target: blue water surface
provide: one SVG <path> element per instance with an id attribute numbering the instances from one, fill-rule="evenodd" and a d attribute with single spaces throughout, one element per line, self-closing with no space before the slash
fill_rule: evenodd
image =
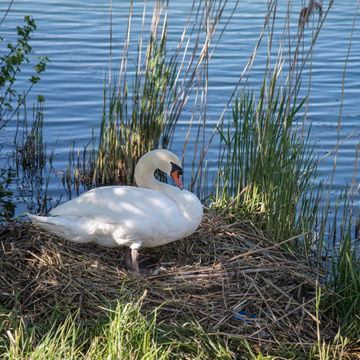
<path id="1" fill-rule="evenodd" d="M 48 155 L 54 148 L 53 168 L 62 173 L 68 166 L 70 139 L 75 141 L 75 149 L 82 149 L 92 136 L 92 127 L 98 129 L 103 109 L 104 73 L 108 71 L 110 48 L 110 1 L 91 0 L 87 1 L 15 0 L 5 20 L 0 28 L 1 35 L 5 40 L 1 45 L 1 54 L 5 53 L 6 42 L 14 41 L 15 28 L 23 23 L 24 15 L 29 14 L 36 20 L 37 28 L 31 39 L 33 50 L 32 58 L 43 55 L 52 61 L 27 99 L 28 113 L 39 94 L 45 97 L 44 132 Z M 316 151 L 321 158 L 337 145 L 344 69 L 357 2 L 352 0 L 334 3 L 324 24 L 312 54 L 311 77 L 311 87 L 306 122 L 307 126 L 312 124 L 311 140 L 316 143 Z M 240 1 L 210 63 L 208 99 L 205 139 L 208 140 L 231 95 L 238 80 L 254 50 L 264 23 L 268 0 Z M 357 19 L 346 69 L 343 104 L 340 124 L 339 141 L 343 140 L 360 125 L 360 37 L 359 20 Z M 337 159 L 337 167 L 331 193 L 331 201 L 335 202 L 338 195 L 345 184 L 352 184 L 356 156 L 355 147 L 359 145 L 359 131 L 339 148 Z M 112 70 L 120 68 L 128 18 L 130 1 L 114 1 L 112 16 Z M 185 0 L 169 2 L 168 38 L 167 45 L 169 51 L 176 48 L 193 2 Z M 12 203 L 16 206 L 15 215 L 20 215 L 28 210 L 29 200 L 44 193 L 45 184 L 25 185 L 19 180 L 13 182 Z M 247 85 L 247 89 L 258 91 L 262 82 L 267 59 L 267 31 L 265 31 L 263 42 L 258 50 Z M 133 6 L 132 35 L 135 44 L 130 50 L 130 56 L 135 62 L 129 64 L 130 74 L 135 68 L 137 40 L 140 36 L 144 1 L 135 1 Z M 193 106 L 189 105 L 182 113 L 172 147 L 173 151 L 181 156 Z M 47 193 L 55 203 L 59 198 L 61 203 L 69 198 L 69 194 L 64 188 L 61 175 L 51 172 Z M 277 17 L 273 40 L 273 52 L 276 57 L 281 38 L 289 2 L 279 1 L 277 8 Z M 4 164 L 12 150 L 13 135 L 16 127 L 15 118 L 1 134 L 1 152 L 0 165 Z M 298 15 L 303 5 L 302 1 L 291 1 L 290 32 L 295 36 L 298 29 Z M 332 174 L 335 157 L 333 153 L 320 163 L 318 179 L 326 179 Z M 215 137 L 207 157 L 210 164 L 210 179 L 217 166 L 219 139 Z M 190 140 L 185 157 L 185 186 L 190 181 L 194 142 Z M 310 79 L 308 65 L 303 72 L 300 98 L 306 94 Z M 18 79 L 17 86 L 23 87 L 32 70 L 29 66 L 24 68 Z M 229 16 L 235 5 L 236 1 L 229 1 L 222 18 Z M 312 28 L 311 22 L 305 29 L 305 44 L 311 40 Z M 9 6 L 8 0 L 0 3 L 0 18 Z M 149 15 L 155 2 L 148 2 Z M 359 184 L 360 177 L 357 171 L 355 184 Z M 355 190 L 355 203 L 360 200 Z M 151 18 L 146 19 L 147 30 Z M 324 11 L 329 3 L 323 3 Z M 242 80 L 239 90 L 244 85 Z M 319 14 L 315 14 L 316 22 Z"/>

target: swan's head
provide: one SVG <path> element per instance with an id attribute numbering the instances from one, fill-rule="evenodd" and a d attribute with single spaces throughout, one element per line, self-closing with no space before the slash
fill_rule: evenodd
<path id="1" fill-rule="evenodd" d="M 154 172 L 158 169 L 166 173 L 172 177 L 179 188 L 183 190 L 183 186 L 181 180 L 181 176 L 183 172 L 179 158 L 171 152 L 165 149 L 157 149 L 149 152 L 143 155 L 136 166 L 135 171 L 135 179 L 138 186 L 143 187 L 149 187 L 145 184 L 149 182 L 146 180 L 154 179 Z"/>

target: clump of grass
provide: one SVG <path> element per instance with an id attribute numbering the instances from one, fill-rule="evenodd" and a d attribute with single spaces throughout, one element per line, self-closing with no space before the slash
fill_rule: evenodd
<path id="1" fill-rule="evenodd" d="M 109 183 L 134 184 L 133 174 L 137 160 L 146 152 L 152 149 L 160 147 L 166 148 L 172 140 L 176 122 L 170 119 L 166 111 L 170 103 L 175 100 L 176 87 L 175 83 L 176 67 L 172 59 L 165 58 L 166 30 L 164 30 L 159 41 L 156 32 L 151 34 L 147 49 L 146 66 L 141 71 L 137 68 L 131 96 L 128 92 L 128 88 L 124 85 L 122 97 L 120 88 L 115 86 L 109 100 L 108 112 L 104 101 L 103 118 L 101 124 L 96 159 L 93 158 L 93 180 L 95 184 L 103 185 Z M 108 98 L 105 91 L 104 99 Z"/>
<path id="2" fill-rule="evenodd" d="M 12 182 L 16 179 L 16 172 L 12 169 L 8 167 L 3 167 L 5 168 L 0 169 L 0 200 L 1 198 L 0 205 L 0 219 L 9 219 L 13 217 L 15 213 L 15 206 L 12 200 L 13 196 L 13 191 L 11 187 Z"/>
<path id="3" fill-rule="evenodd" d="M 121 297 L 114 309 L 103 309 L 108 316 L 108 320 L 103 319 L 103 325 L 92 324 L 86 332 L 77 322 L 78 312 L 70 311 L 64 320 L 58 319 L 55 310 L 53 315 L 54 319 L 53 326 L 46 331 L 39 329 L 33 324 L 22 317 L 18 320 L 11 320 L 11 314 L 1 317 L 5 323 L 0 330 L 2 334 L 0 344 L 2 359 L 42 359 L 46 360 L 53 359 L 144 359 L 168 359 L 173 346 L 171 342 L 169 343 L 159 341 L 159 328 L 156 322 L 156 312 L 147 315 L 141 311 L 142 305 L 142 299 L 135 301 Z"/>
<path id="4" fill-rule="evenodd" d="M 172 342 L 167 342 L 167 336 L 162 332 L 157 323 L 157 309 L 148 314 L 142 311 L 142 307 L 143 297 L 137 301 L 126 299 L 120 300 L 114 310 L 107 310 L 109 315 L 109 320 L 103 325 L 100 333 L 92 338 L 90 345 L 86 353 L 85 358 L 96 359 L 160 359 L 169 359 L 173 346 Z M 160 339 L 163 334 L 163 340 Z"/>
<path id="5" fill-rule="evenodd" d="M 77 185 L 81 182 L 88 188 L 108 184 L 134 184 L 133 175 L 136 163 L 143 154 L 151 149 L 161 147 L 166 148 L 172 140 L 177 119 L 169 111 L 169 107 L 176 104 L 177 87 L 176 83 L 177 67 L 173 56 L 167 55 L 166 42 L 167 33 L 166 28 L 167 9 L 164 9 L 164 2 L 158 0 L 154 7 L 148 42 L 144 52 L 142 38 L 138 46 L 138 56 L 130 90 L 128 84 L 128 67 L 132 14 L 132 5 L 130 10 L 127 34 L 124 44 L 124 49 L 122 61 L 117 83 L 112 85 L 113 75 L 110 68 L 108 76 L 109 89 L 105 77 L 103 113 L 98 140 L 94 135 L 90 143 L 84 149 L 83 158 L 78 154 L 77 163 L 74 159 L 74 152 L 70 153 L 69 166 L 66 175 L 66 181 L 69 185 L 73 180 Z M 145 24 L 146 6 L 145 1 L 142 28 L 143 34 Z"/>
<path id="6" fill-rule="evenodd" d="M 174 359 L 183 358 L 210 359 L 220 359 L 229 360 L 238 358 L 235 350 L 236 348 L 236 343 L 240 348 L 241 344 L 240 341 L 230 336 L 222 336 L 216 333 L 211 334 L 198 323 L 192 320 L 184 322 L 183 326 L 169 326 L 165 327 L 169 332 L 168 337 L 173 340 L 174 346 L 172 353 Z"/>
<path id="7" fill-rule="evenodd" d="M 48 196 L 48 186 L 53 169 L 52 165 L 56 143 L 49 156 L 47 153 L 47 145 L 43 137 L 44 111 L 45 101 L 44 97 L 40 95 L 33 107 L 32 116 L 33 120 L 30 129 L 29 127 L 27 107 L 24 101 L 24 107 L 25 111 L 23 120 L 18 122 L 14 142 L 13 160 L 14 166 L 14 170 L 18 179 L 21 179 L 21 184 L 22 190 L 30 190 L 33 194 L 33 201 L 28 201 L 28 208 L 37 212 L 46 212 L 49 206 L 51 209 L 50 199 Z M 37 197 L 34 196 L 37 191 Z"/>
<path id="8" fill-rule="evenodd" d="M 8 324 L 0 328 L 2 335 L 0 338 L 0 346 L 2 359 L 25 359 L 42 359 L 46 360 L 57 359 L 77 359 L 81 353 L 81 345 L 77 345 L 81 332 L 80 328 L 76 325 L 75 316 L 69 314 L 63 323 L 59 324 L 57 321 L 47 332 L 39 338 L 39 329 L 30 321 L 22 317 L 12 323 L 2 315 L 2 320 Z M 11 317 L 17 314 L 10 314 Z"/>
<path id="9" fill-rule="evenodd" d="M 232 117 L 227 124 L 222 123 L 219 129 L 221 145 L 218 174 L 215 186 L 213 206 L 220 207 L 223 214 L 232 212 L 236 219 L 252 221 L 259 225 L 273 240 L 281 242 L 286 239 L 303 234 L 300 240 L 302 243 L 307 237 L 311 240 L 312 235 L 306 236 L 314 226 L 317 207 L 320 200 L 319 195 L 312 198 L 314 191 L 314 181 L 316 177 L 315 155 L 308 136 L 301 138 L 297 129 L 298 116 L 305 99 L 298 104 L 296 97 L 288 112 L 286 108 L 287 92 L 281 93 L 274 88 L 275 82 L 273 80 L 267 93 L 265 83 L 260 92 L 260 98 L 257 103 L 254 94 L 248 95 L 243 91 L 240 98 L 236 97 L 235 104 L 232 111 Z"/>
<path id="10" fill-rule="evenodd" d="M 27 107 L 25 100 L 23 101 L 24 115 L 23 120 L 19 121 L 20 113 L 18 113 L 18 118 L 16 130 L 14 136 L 13 150 L 9 153 L 8 158 L 2 169 L 0 169 L 0 213 L 5 219 L 9 219 L 15 216 L 15 209 L 20 198 L 25 194 L 25 198 L 21 200 L 26 203 L 28 209 L 37 212 L 47 212 L 48 206 L 51 207 L 49 202 L 48 193 L 48 187 L 51 175 L 53 158 L 55 147 L 48 156 L 43 135 L 44 105 L 45 101 L 43 97 L 39 95 L 37 103 L 33 106 L 31 127 L 29 124 Z M 30 192 L 33 198 L 26 198 Z"/>

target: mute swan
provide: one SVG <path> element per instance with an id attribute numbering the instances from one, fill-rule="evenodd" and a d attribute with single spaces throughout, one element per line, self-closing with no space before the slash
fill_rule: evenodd
<path id="1" fill-rule="evenodd" d="M 180 177 L 183 172 L 179 158 L 167 149 L 158 149 L 146 153 L 138 162 L 135 169 L 135 181 L 139 187 L 125 186 L 110 186 L 93 189 L 57 207 L 51 211 L 51 217 L 45 217 L 27 214 L 35 224 L 51 233 L 68 240 L 79 243 L 86 243 L 90 242 L 107 247 L 128 246 L 131 250 L 131 261 L 129 249 L 125 258 L 125 263 L 128 269 L 139 272 L 138 252 L 141 247 L 153 247 L 161 245 L 189 236 L 197 229 L 202 219 L 202 206 L 198 198 L 189 191 L 182 190 L 183 186 Z M 157 168 L 171 176 L 179 188 L 161 182 L 155 179 L 154 173 Z"/>

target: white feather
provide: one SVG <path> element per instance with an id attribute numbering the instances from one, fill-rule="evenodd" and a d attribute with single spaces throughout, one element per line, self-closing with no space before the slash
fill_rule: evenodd
<path id="1" fill-rule="evenodd" d="M 136 167 L 135 176 L 137 184 L 144 187 L 116 186 L 102 187 L 88 191 L 79 197 L 57 207 L 51 213 L 52 217 L 42 217 L 29 214 L 30 219 L 40 227 L 58 236 L 68 240 L 81 243 L 92 242 L 106 247 L 127 246 L 134 249 L 142 247 L 152 247 L 164 244 L 186 237 L 196 230 L 202 220 L 202 207 L 198 198 L 190 192 L 157 181 L 154 177 L 154 171 L 159 168 L 169 174 L 172 162 L 180 166 L 180 161 L 175 155 L 166 150 L 154 150 L 144 155 Z"/>

